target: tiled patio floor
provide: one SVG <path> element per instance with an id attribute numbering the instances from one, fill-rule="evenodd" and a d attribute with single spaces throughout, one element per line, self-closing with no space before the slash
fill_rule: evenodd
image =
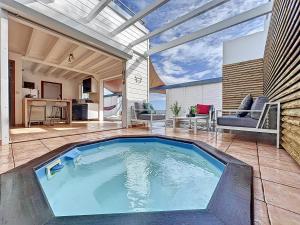
<path id="1" fill-rule="evenodd" d="M 240 135 L 223 133 L 219 133 L 217 141 L 213 133 L 209 133 L 202 131 L 197 134 L 189 133 L 183 129 L 178 129 L 174 132 L 173 129 L 154 129 L 152 133 L 184 138 L 200 140 L 209 144 L 253 166 L 254 172 L 254 209 L 255 225 L 300 225 L 300 166 L 282 149 L 276 149 L 274 145 L 257 139 L 256 135 Z M 67 143 L 79 141 L 99 139 L 116 135 L 133 135 L 150 134 L 149 130 L 141 128 L 125 129 L 118 130 L 97 132 L 84 134 L 79 134 L 68 136 L 43 139 L 37 136 L 38 140 L 16 143 L 0 148 L 0 174 L 25 163 L 50 151 Z"/>
<path id="2" fill-rule="evenodd" d="M 60 136 L 74 135 L 79 134 L 106 130 L 117 129 L 121 128 L 121 121 L 101 121 L 103 122 L 95 121 L 73 121 L 72 124 L 58 123 L 54 125 L 48 126 L 50 125 L 33 125 L 29 128 L 19 127 L 11 128 L 10 131 L 11 143 L 15 143 L 17 142 L 35 140 L 45 138 L 62 137 Z"/>

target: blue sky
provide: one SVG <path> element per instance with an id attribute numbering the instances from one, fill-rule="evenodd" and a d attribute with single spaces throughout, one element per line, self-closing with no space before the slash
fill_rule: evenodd
<path id="1" fill-rule="evenodd" d="M 166 84 L 173 84 L 218 77 L 222 76 L 222 45 L 224 41 L 233 39 L 260 31 L 264 30 L 264 16 L 228 29 L 165 51 L 157 54 L 151 55 L 151 59 L 157 72 Z M 150 40 L 150 46 L 153 46 L 170 41 L 230 17 L 265 3 L 268 0 L 232 0 L 210 11 L 161 34 Z M 181 0 L 170 0 L 169 2 L 143 19 L 147 28 L 151 31 L 167 23 L 210 1 L 208 0 L 191 0 L 187 1 Z M 133 12 L 138 12 L 156 0 L 122 0 Z M 151 101 L 157 108 L 164 108 L 164 96 L 157 94 L 151 94 Z"/>

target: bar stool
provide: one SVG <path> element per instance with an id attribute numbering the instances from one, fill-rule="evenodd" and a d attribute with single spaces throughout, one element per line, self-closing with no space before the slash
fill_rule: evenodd
<path id="1" fill-rule="evenodd" d="M 50 124 L 54 124 L 54 120 L 56 119 L 58 113 L 59 118 L 59 122 L 62 121 L 65 121 L 67 123 L 69 120 L 69 115 L 68 106 L 67 102 L 55 102 L 55 105 L 52 106 L 51 114 L 50 119 Z M 65 116 L 65 119 L 63 120 L 61 118 L 61 112 L 63 112 Z"/>
<path id="2" fill-rule="evenodd" d="M 43 124 L 46 120 L 46 110 L 47 102 L 45 101 L 38 101 L 32 100 L 34 101 L 31 101 L 29 109 L 29 116 L 28 127 L 30 127 L 32 122 L 43 122 Z M 44 119 L 42 120 L 36 120 L 32 121 L 32 109 L 34 108 L 43 108 L 44 110 Z"/>

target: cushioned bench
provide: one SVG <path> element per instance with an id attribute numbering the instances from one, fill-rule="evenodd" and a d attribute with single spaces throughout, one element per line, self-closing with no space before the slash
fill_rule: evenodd
<path id="1" fill-rule="evenodd" d="M 269 103 L 267 97 L 263 96 L 257 97 L 254 103 L 251 94 L 245 97 L 240 106 L 239 109 L 233 110 L 217 110 L 216 117 L 216 139 L 217 137 L 217 133 L 219 129 L 232 130 L 244 131 L 255 132 L 276 134 L 277 138 L 276 137 L 277 146 L 279 149 L 280 141 L 280 102 L 275 102 Z M 275 106 L 276 108 L 276 129 L 268 127 L 266 128 L 267 123 L 265 122 L 272 116 L 268 114 L 273 110 L 270 109 Z M 222 113 L 231 113 L 231 115 L 226 115 L 218 116 Z"/>

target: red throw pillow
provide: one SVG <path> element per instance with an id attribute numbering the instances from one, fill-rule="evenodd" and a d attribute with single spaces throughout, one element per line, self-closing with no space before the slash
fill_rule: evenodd
<path id="1" fill-rule="evenodd" d="M 196 108 L 197 114 L 209 114 L 210 106 L 210 105 L 197 104 Z"/>

